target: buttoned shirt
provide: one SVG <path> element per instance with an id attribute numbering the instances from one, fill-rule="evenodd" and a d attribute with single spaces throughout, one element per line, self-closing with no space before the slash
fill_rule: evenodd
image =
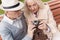
<path id="1" fill-rule="evenodd" d="M 5 14 L 4 17 L 2 21 L 4 21 L 10 24 L 19 29 L 23 29 L 23 25 L 20 19 L 20 17 L 14 20 L 9 19 Z M 3 37 L 2 34 L 3 36 L 3 32 L 1 33 L 2 28 L 0 28 L 0 34 L 1 34 L 3 40 L 10 40 L 14 40 L 14 39 L 10 37 L 12 39 L 9 39 L 9 36 L 8 35 L 4 35 L 8 37 Z M 32 40 L 32 38 L 30 38 L 26 33 L 25 37 L 22 37 L 24 38 L 19 40 Z M 14 32 L 17 33 L 17 31 Z M 23 33 L 23 35 L 24 35 L 24 34 Z M 11 36 L 11 35 L 10 34 L 10 36 Z"/>

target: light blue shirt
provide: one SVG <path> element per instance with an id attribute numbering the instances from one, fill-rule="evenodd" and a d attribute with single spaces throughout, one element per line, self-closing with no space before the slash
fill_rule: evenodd
<path id="1" fill-rule="evenodd" d="M 6 22 L 7 24 L 10 24 L 14 26 L 14 28 L 13 27 L 10 28 L 9 27 L 5 27 L 7 25 L 3 24 L 2 22 L 0 23 L 0 34 L 2 38 L 2 40 L 16 40 L 16 39 L 14 39 L 14 37 L 13 36 L 15 36 L 15 35 L 12 36 L 10 32 L 12 30 L 12 34 L 14 34 L 17 33 L 18 34 L 17 31 L 19 29 L 19 30 L 22 29 L 21 31 L 22 32 L 22 30 L 26 31 L 23 29 L 23 26 L 21 20 L 17 19 L 16 20 L 11 20 L 11 19 L 9 19 L 7 16 L 4 15 L 4 17 L 2 21 Z M 33 39 L 28 36 L 27 34 L 22 39 L 19 39 L 19 40 L 32 40 Z M 22 35 L 24 35 L 23 32 Z M 17 29 L 15 29 L 16 27 Z M 9 28 L 9 29 L 8 29 Z M 11 29 L 12 28 L 12 29 Z M 10 30 L 9 30 L 10 29 Z M 19 36 L 19 35 L 18 36 Z"/>

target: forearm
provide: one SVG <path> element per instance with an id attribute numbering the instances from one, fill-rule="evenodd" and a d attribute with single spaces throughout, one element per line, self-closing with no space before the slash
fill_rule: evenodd
<path id="1" fill-rule="evenodd" d="M 54 26 L 51 22 L 49 25 L 48 23 L 50 30 L 51 28 L 51 32 L 54 33 L 58 32 L 58 30 L 56 26 Z"/>
<path id="2" fill-rule="evenodd" d="M 56 22 L 51 11 L 50 10 L 49 8 L 48 12 L 49 18 L 48 19 L 48 23 L 47 23 L 50 28 L 52 33 L 54 33 L 58 32 L 57 25 L 56 27 Z"/>

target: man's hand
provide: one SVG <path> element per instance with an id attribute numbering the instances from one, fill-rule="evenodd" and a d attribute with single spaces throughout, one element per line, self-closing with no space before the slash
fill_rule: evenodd
<path id="1" fill-rule="evenodd" d="M 0 40 L 2 40 L 1 34 L 0 36 Z"/>

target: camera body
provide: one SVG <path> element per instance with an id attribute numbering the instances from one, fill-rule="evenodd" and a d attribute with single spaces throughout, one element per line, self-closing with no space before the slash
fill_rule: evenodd
<path id="1" fill-rule="evenodd" d="M 33 26 L 34 24 L 37 28 L 39 26 L 40 20 L 34 20 L 33 22 L 32 20 Z"/>

